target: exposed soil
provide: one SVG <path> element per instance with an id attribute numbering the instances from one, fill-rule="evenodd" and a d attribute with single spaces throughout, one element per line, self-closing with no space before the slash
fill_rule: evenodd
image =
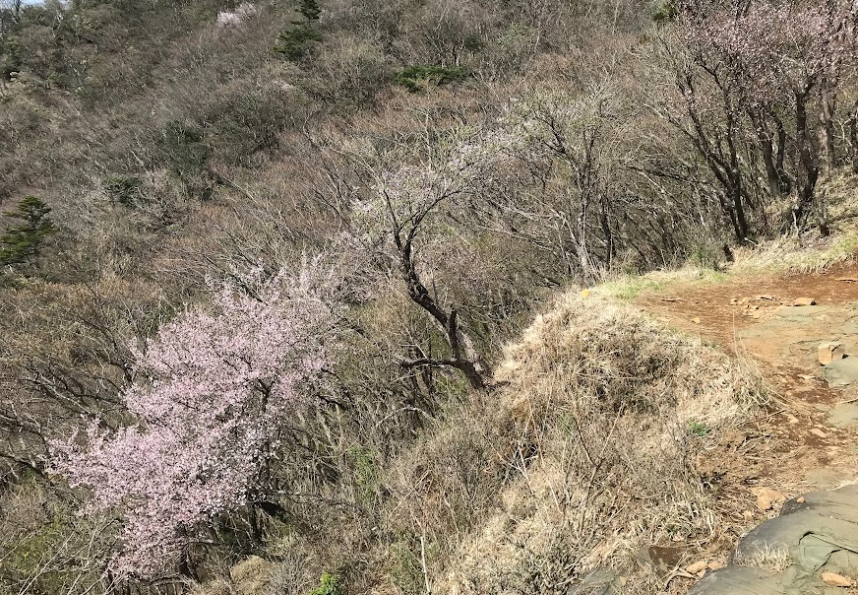
<path id="1" fill-rule="evenodd" d="M 858 264 L 843 264 L 819 274 L 793 275 L 732 276 L 722 283 L 704 285 L 691 283 L 639 296 L 638 304 L 676 328 L 699 335 L 749 364 L 749 373 L 757 373 L 774 397 L 767 410 L 743 428 L 710 445 L 697 462 L 702 477 L 717 491 L 725 512 L 734 522 L 727 532 L 738 534 L 759 523 L 762 518 L 777 515 L 777 510 L 763 512 L 756 507 L 753 486 L 771 487 L 791 497 L 819 489 L 828 489 L 858 481 L 858 325 Z M 841 342 L 850 361 L 836 365 L 856 370 L 855 378 L 844 379 L 819 364 L 817 346 L 826 341 Z M 793 306 L 799 298 L 813 298 L 815 305 Z"/>

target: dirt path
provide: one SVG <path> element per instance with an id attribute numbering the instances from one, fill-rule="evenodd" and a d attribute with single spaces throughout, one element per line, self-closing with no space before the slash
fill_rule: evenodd
<path id="1" fill-rule="evenodd" d="M 735 515 L 730 528 L 735 538 L 766 518 L 777 516 L 779 505 L 766 512 L 755 504 L 761 488 L 771 488 L 791 498 L 816 490 L 827 490 L 858 481 L 858 268 L 857 264 L 837 266 L 822 274 L 786 276 L 729 277 L 726 282 L 714 284 L 687 283 L 639 296 L 637 303 L 667 323 L 714 343 L 749 364 L 749 373 L 757 373 L 775 396 L 772 406 L 741 430 L 724 437 L 701 456 L 697 465 L 705 480 L 717 491 L 726 512 Z M 848 357 L 827 367 L 819 364 L 817 349 L 821 342 L 841 342 Z M 795 306 L 803 298 L 813 298 L 814 305 Z"/>

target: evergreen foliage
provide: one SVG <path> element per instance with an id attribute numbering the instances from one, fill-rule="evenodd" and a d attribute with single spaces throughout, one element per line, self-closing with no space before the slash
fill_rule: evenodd
<path id="1" fill-rule="evenodd" d="M 283 55 L 290 61 L 299 61 L 310 53 L 310 42 L 316 42 L 321 41 L 321 36 L 318 32 L 311 28 L 306 26 L 296 26 L 296 27 L 280 35 L 278 39 L 279 43 L 275 46 L 274 51 Z"/>
<path id="2" fill-rule="evenodd" d="M 38 256 L 40 247 L 44 239 L 56 230 L 48 216 L 51 210 L 42 200 L 34 196 L 27 196 L 18 205 L 15 210 L 4 213 L 9 217 L 23 221 L 23 223 L 10 229 L 0 237 L 0 267 L 4 267 L 29 263 Z"/>
<path id="3" fill-rule="evenodd" d="M 310 591 L 309 595 L 339 595 L 343 592 L 339 577 L 335 575 L 325 572 L 320 579 L 320 585 Z"/>
<path id="4" fill-rule="evenodd" d="M 321 9 L 317 1 L 318 0 L 301 0 L 300 12 L 305 19 L 309 22 L 318 20 L 321 13 Z"/>
<path id="5" fill-rule="evenodd" d="M 468 76 L 468 72 L 466 68 L 459 66 L 447 67 L 436 65 L 413 65 L 404 69 L 397 74 L 397 82 L 405 87 L 412 92 L 417 92 L 428 85 L 435 85 L 439 86 L 450 83 L 460 81 Z"/>

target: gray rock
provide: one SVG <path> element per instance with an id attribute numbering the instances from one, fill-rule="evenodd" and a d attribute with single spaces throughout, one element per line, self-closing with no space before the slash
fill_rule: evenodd
<path id="1" fill-rule="evenodd" d="M 731 566 L 707 575 L 690 591 L 690 595 L 796 595 L 815 594 L 824 595 L 838 593 L 838 589 L 827 585 L 819 579 L 822 572 L 831 572 L 858 579 L 858 486 L 848 486 L 835 491 L 809 493 L 804 496 L 803 501 L 791 500 L 785 503 L 778 518 L 768 521 L 751 531 L 739 544 Z"/>
<path id="2" fill-rule="evenodd" d="M 827 420 L 830 425 L 840 428 L 848 428 L 852 426 L 858 425 L 858 403 L 843 403 L 834 406 L 829 412 Z"/>
<path id="3" fill-rule="evenodd" d="M 835 361 L 823 368 L 823 376 L 832 387 L 841 386 L 848 386 L 858 380 L 858 357 L 851 357 L 844 359 Z"/>
<path id="4" fill-rule="evenodd" d="M 755 568 L 736 566 L 732 566 L 709 573 L 689 591 L 689 595 L 782 595 L 783 593 L 778 573 L 771 571 Z"/>

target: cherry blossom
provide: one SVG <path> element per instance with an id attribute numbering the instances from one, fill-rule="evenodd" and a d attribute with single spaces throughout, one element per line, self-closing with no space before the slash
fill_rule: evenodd
<path id="1" fill-rule="evenodd" d="M 66 476 L 72 486 L 84 486 L 93 490 L 88 511 L 124 510 L 127 522 L 122 533 L 124 549 L 114 562 L 116 571 L 152 577 L 179 558 L 199 529 L 205 528 L 218 513 L 247 505 L 264 494 L 267 487 L 261 479 L 266 463 L 278 447 L 278 430 L 301 402 L 309 402 L 310 388 L 330 361 L 324 343 L 335 315 L 311 266 L 304 266 L 297 275 L 284 272 L 262 283 L 259 271 L 242 279 L 240 291 L 234 283 L 218 287 L 212 311 L 191 308 L 163 327 L 137 354 L 136 382 L 121 395 L 134 423 L 111 433 L 101 422 L 93 422 L 81 436 L 53 444 L 53 472 Z"/>

